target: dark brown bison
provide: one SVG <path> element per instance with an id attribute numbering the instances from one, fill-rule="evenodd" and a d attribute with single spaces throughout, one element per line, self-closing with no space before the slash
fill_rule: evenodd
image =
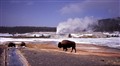
<path id="1" fill-rule="evenodd" d="M 15 43 L 10 42 L 8 45 L 8 47 L 16 47 Z"/>
<path id="2" fill-rule="evenodd" d="M 20 44 L 21 47 L 26 47 L 26 46 L 25 42 L 21 42 L 21 46 Z"/>
<path id="3" fill-rule="evenodd" d="M 71 48 L 72 47 L 71 53 L 72 52 L 74 48 L 75 52 L 76 52 L 76 43 L 72 41 L 67 40 L 63 40 L 63 41 L 58 43 L 58 47 L 61 48 L 63 48 L 63 51 L 67 51 L 68 49 L 66 48 Z"/>

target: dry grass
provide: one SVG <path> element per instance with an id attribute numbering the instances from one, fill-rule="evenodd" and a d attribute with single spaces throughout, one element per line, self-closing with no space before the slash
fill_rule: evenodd
<path id="1" fill-rule="evenodd" d="M 106 47 L 95 46 L 97 45 L 83 44 L 77 44 L 76 50 L 77 48 L 77 53 L 75 54 L 84 55 L 92 55 L 105 56 L 119 56 L 120 54 L 119 52 L 113 52 L 107 49 L 104 48 Z M 34 43 L 28 43 L 30 44 L 26 44 L 28 48 L 33 48 L 31 49 L 38 50 L 45 49 L 45 52 L 47 50 L 48 51 L 59 51 L 60 52 L 64 50 L 62 48 L 60 49 L 57 47 L 58 46 L 52 43 L 38 43 L 32 44 Z M 66 52 L 70 52 L 72 48 L 68 48 L 68 51 Z M 98 48 L 99 49 L 94 49 L 94 48 Z M 93 48 L 93 49 L 92 50 L 92 48 Z M 50 50 L 48 50 L 48 49 L 49 49 Z M 74 51 L 73 52 L 74 54 Z"/>
<path id="2" fill-rule="evenodd" d="M 58 49 L 55 45 L 49 44 L 26 44 L 28 48 L 32 48 L 39 49 Z"/>

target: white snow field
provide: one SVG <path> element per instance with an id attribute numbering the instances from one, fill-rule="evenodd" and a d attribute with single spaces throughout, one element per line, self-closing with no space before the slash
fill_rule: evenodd
<path id="1" fill-rule="evenodd" d="M 89 44 L 93 44 L 102 46 L 106 46 L 114 48 L 116 48 L 120 49 L 120 37 L 116 37 L 112 38 L 114 37 L 108 38 L 8 38 L 0 37 L 0 44 L 4 44 L 2 43 L 10 41 L 19 42 L 23 41 L 26 42 L 37 42 L 48 41 L 52 41 L 56 42 L 56 44 L 60 41 L 65 40 L 69 40 L 77 42 L 75 43 Z"/>

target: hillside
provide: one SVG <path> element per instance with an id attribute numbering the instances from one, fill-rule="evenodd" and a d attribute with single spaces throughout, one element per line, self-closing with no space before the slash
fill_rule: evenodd
<path id="1" fill-rule="evenodd" d="M 94 31 L 108 32 L 120 31 L 120 17 L 115 17 L 117 18 L 111 18 L 98 20 L 98 25 L 95 25 L 94 27 Z"/>

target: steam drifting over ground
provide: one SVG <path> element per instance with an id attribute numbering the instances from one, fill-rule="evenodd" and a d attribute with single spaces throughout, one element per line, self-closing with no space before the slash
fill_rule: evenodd
<path id="1" fill-rule="evenodd" d="M 74 32 L 78 33 L 76 32 L 87 31 L 92 31 L 92 26 L 97 24 L 98 23 L 96 18 L 92 17 L 93 16 L 87 17 L 87 16 L 83 18 L 70 18 L 66 21 L 59 23 L 59 25 L 57 27 L 57 34 L 71 33 L 76 33 Z"/>

